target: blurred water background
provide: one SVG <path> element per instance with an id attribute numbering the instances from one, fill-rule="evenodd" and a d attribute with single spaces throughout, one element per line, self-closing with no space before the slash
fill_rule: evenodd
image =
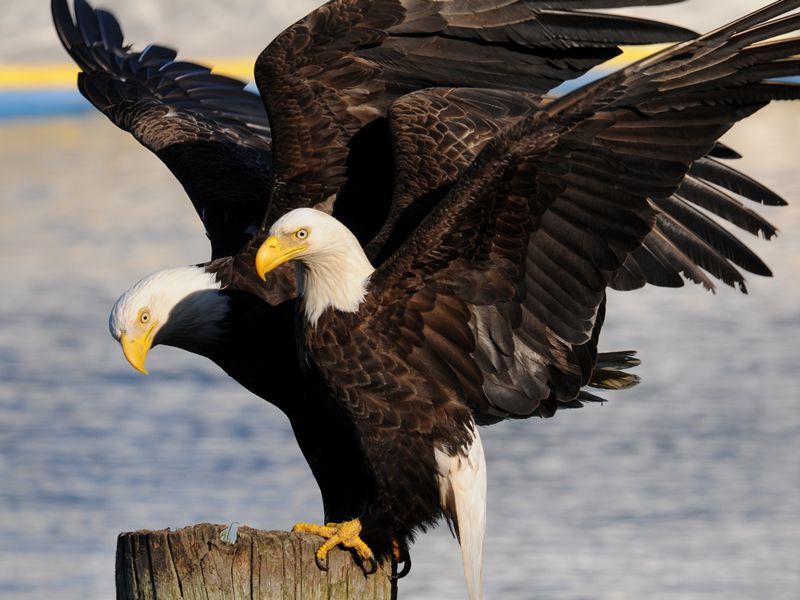
<path id="1" fill-rule="evenodd" d="M 314 482 L 279 411 L 245 391 L 206 360 L 171 348 L 156 348 L 151 357 L 149 378 L 132 371 L 107 331 L 107 314 L 117 295 L 150 270 L 204 261 L 209 253 L 202 229 L 178 183 L 155 157 L 90 109 L 68 116 L 18 119 L 8 107 L 0 126 L 0 519 L 0 599 L 112 599 L 115 537 L 119 531 L 180 526 L 205 521 L 284 529 L 296 521 L 319 519 L 322 508 Z M 612 294 L 601 346 L 606 349 L 639 348 L 643 383 L 632 391 L 612 394 L 609 404 L 560 413 L 555 419 L 498 424 L 482 431 L 489 469 L 489 519 L 485 555 L 486 596 L 497 599 L 800 598 L 800 396 L 796 379 L 800 358 L 800 181 L 797 170 L 800 141 L 800 106 L 780 105 L 769 108 L 734 130 L 724 141 L 745 154 L 738 166 L 773 187 L 792 203 L 788 208 L 760 210 L 782 229 L 774 242 L 752 239 L 752 246 L 774 270 L 774 279 L 751 277 L 749 296 L 722 288 L 715 296 L 697 287 Z M 206 3 L 108 0 L 132 42 L 156 41 L 178 47 L 184 59 L 255 55 L 269 38 L 314 6 L 307 1 Z M 464 597 L 458 545 L 442 526 L 413 546 L 413 571 L 399 586 L 403 600 Z M 0 62 L 63 61 L 45 3 L 10 0 L 0 17 Z M 709 27 L 760 5 L 760 1 L 695 2 L 638 12 L 700 29 Z"/>

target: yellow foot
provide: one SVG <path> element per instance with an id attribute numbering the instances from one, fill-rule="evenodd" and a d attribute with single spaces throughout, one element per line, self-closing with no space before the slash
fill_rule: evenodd
<path id="1" fill-rule="evenodd" d="M 319 569 L 328 570 L 327 557 L 331 549 L 338 545 L 355 550 L 362 561 L 362 566 L 366 574 L 374 574 L 377 569 L 377 562 L 371 549 L 359 537 L 362 527 L 359 518 L 341 523 L 329 523 L 324 526 L 302 523 L 295 524 L 293 528 L 294 532 L 318 535 L 328 540 L 315 552 L 315 559 Z"/>

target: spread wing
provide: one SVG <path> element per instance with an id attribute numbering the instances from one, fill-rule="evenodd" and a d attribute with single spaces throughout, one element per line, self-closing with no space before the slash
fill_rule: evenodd
<path id="1" fill-rule="evenodd" d="M 642 276 L 649 279 L 655 266 L 638 256 L 655 234 L 669 230 L 666 222 L 684 223 L 686 233 L 702 229 L 687 209 L 692 203 L 716 202 L 716 194 L 703 200 L 683 183 L 687 173 L 715 169 L 710 183 L 741 192 L 752 182 L 701 159 L 714 150 L 717 139 L 734 124 L 775 99 L 799 99 L 800 87 L 773 79 L 800 75 L 800 38 L 773 39 L 800 28 L 800 15 L 781 16 L 800 5 L 800 0 L 783 0 L 695 41 L 683 43 L 551 103 L 492 141 L 408 241 L 374 275 L 364 309 L 365 325 L 400 348 L 411 363 L 462 394 L 481 420 L 536 414 L 550 415 L 561 402 L 572 403 L 591 374 L 607 288 L 634 256 Z M 767 234 L 774 231 L 745 212 L 730 220 L 746 222 L 746 227 Z M 686 257 L 708 269 L 693 253 L 678 248 Z M 746 268 L 761 269 L 759 263 L 740 257 Z M 761 200 L 776 202 L 775 196 L 761 193 Z M 731 204 L 719 212 L 738 210 Z"/>
<path id="2" fill-rule="evenodd" d="M 364 243 L 374 237 L 389 210 L 392 189 L 391 138 L 385 115 L 392 102 L 403 94 L 434 86 L 520 88 L 541 94 L 619 53 L 618 45 L 686 39 L 694 34 L 686 30 L 654 22 L 573 10 L 575 0 L 331 0 L 281 33 L 260 55 L 255 66 L 256 80 L 271 119 L 275 147 L 275 191 L 266 226 L 289 209 L 305 206 L 319 206 L 339 194 L 334 211 Z M 579 5 L 589 8 L 663 4 L 664 0 L 594 0 Z"/>
<path id="3" fill-rule="evenodd" d="M 734 197 L 731 191 L 752 202 L 777 205 L 784 204 L 783 200 L 764 186 L 720 161 L 717 157 L 738 158 L 738 154 L 718 143 L 708 155 L 695 162 L 678 190 L 668 198 L 652 200 L 652 207 L 657 215 L 653 229 L 640 248 L 629 257 L 609 284 L 616 289 L 632 289 L 647 284 L 676 287 L 683 285 L 682 275 L 713 290 L 713 283 L 703 270 L 731 285 L 745 286 L 744 278 L 735 265 L 757 274 L 768 275 L 770 270 L 749 249 L 717 221 L 727 221 L 751 233 L 769 239 L 777 233 L 775 227 Z M 445 195 L 486 144 L 503 130 L 519 122 L 540 106 L 537 95 L 505 90 L 433 88 L 406 95 L 398 100 L 390 108 L 390 121 L 394 143 L 395 171 L 394 196 L 390 213 L 381 231 L 365 249 L 374 264 L 380 264 L 402 244 L 430 211 Z"/>
<path id="4" fill-rule="evenodd" d="M 204 225 L 211 244 L 213 258 L 234 254 L 252 235 L 264 218 L 271 188 L 271 138 L 266 114 L 259 96 L 246 90 L 244 82 L 212 73 L 209 68 L 189 62 L 179 61 L 173 49 L 152 45 L 139 52 L 133 51 L 124 42 L 120 25 L 110 12 L 93 8 L 84 0 L 75 0 L 75 21 L 70 13 L 66 0 L 52 0 L 51 7 L 54 23 L 63 46 L 82 70 L 78 77 L 78 86 L 82 94 L 117 126 L 130 133 L 164 162 L 184 187 Z"/>

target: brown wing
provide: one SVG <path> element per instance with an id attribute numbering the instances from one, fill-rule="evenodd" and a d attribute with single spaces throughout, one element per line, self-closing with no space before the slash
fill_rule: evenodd
<path id="1" fill-rule="evenodd" d="M 406 244 L 375 273 L 364 309 L 364 325 L 404 352 L 416 367 L 460 390 L 479 417 L 486 419 L 552 413 L 560 402 L 571 403 L 592 373 L 607 286 L 633 253 L 641 249 L 663 215 L 674 217 L 679 211 L 658 207 L 676 193 L 687 194 L 680 186 L 692 164 L 713 150 L 717 139 L 735 123 L 775 99 L 800 99 L 800 87 L 768 79 L 800 75 L 800 61 L 791 58 L 800 51 L 800 39 L 777 40 L 773 37 L 800 29 L 800 16 L 780 17 L 800 2 L 784 0 L 693 42 L 682 44 L 558 100 L 518 124 L 488 145 L 446 198 L 431 213 Z"/>
<path id="2" fill-rule="evenodd" d="M 125 45 L 119 24 L 110 12 L 93 8 L 84 0 L 75 0 L 76 21 L 71 15 L 66 0 L 51 0 L 51 12 L 62 44 L 82 70 L 78 78 L 78 86 L 82 94 L 117 126 L 130 133 L 164 162 L 184 187 L 204 225 L 211 243 L 213 259 L 237 252 L 257 229 L 264 217 L 271 188 L 271 138 L 265 111 L 259 96 L 246 90 L 244 82 L 214 74 L 205 66 L 176 60 L 176 51 L 152 44 L 139 53 Z"/>
<path id="3" fill-rule="evenodd" d="M 520 88 L 541 94 L 619 53 L 617 45 L 685 39 L 693 34 L 686 30 L 648 21 L 570 10 L 576 3 L 571 0 L 482 0 L 478 2 L 463 0 L 332 0 L 281 33 L 260 55 L 255 66 L 256 80 L 271 119 L 275 146 L 275 193 L 268 218 L 270 222 L 291 208 L 316 205 L 330 200 L 348 184 L 347 199 L 337 199 L 337 214 L 366 242 L 377 233 L 377 226 L 360 231 L 358 221 L 369 220 L 380 225 L 387 212 L 391 191 L 391 143 L 386 122 L 380 120 L 396 98 L 411 91 L 434 86 Z M 598 0 L 580 5 L 594 9 L 609 6 L 663 4 L 663 0 Z M 359 155 L 348 162 L 349 152 Z"/>
<path id="4" fill-rule="evenodd" d="M 397 100 L 389 110 L 393 138 L 395 183 L 391 210 L 381 231 L 365 249 L 375 265 L 380 264 L 402 244 L 472 162 L 484 146 L 501 131 L 522 120 L 539 107 L 538 96 L 515 91 L 455 88 L 434 88 L 406 95 Z M 712 289 L 714 285 L 701 268 L 727 283 L 744 288 L 744 279 L 734 265 L 762 275 L 770 274 L 768 268 L 739 240 L 718 223 L 715 218 L 732 223 L 749 232 L 769 239 L 777 233 L 774 227 L 731 195 L 732 191 L 753 202 L 779 204 L 784 202 L 768 189 L 715 158 L 719 156 L 737 158 L 738 154 L 718 143 L 709 155 L 695 162 L 678 190 L 669 198 L 652 200 L 652 208 L 657 214 L 655 226 L 638 250 L 628 257 L 609 285 L 617 289 L 630 289 L 647 284 L 676 287 L 684 284 L 681 274 Z"/>

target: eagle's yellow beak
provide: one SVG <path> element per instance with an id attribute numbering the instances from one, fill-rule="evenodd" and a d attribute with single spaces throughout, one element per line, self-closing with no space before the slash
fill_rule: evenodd
<path id="1" fill-rule="evenodd" d="M 153 341 L 155 325 L 139 337 L 129 338 L 124 332 L 120 338 L 120 343 L 125 357 L 132 366 L 143 374 L 149 374 L 145 367 L 145 362 Z"/>
<path id="2" fill-rule="evenodd" d="M 256 269 L 259 276 L 266 281 L 266 274 L 285 262 L 287 262 L 307 249 L 306 245 L 301 243 L 284 245 L 274 234 L 262 243 L 256 255 Z"/>

